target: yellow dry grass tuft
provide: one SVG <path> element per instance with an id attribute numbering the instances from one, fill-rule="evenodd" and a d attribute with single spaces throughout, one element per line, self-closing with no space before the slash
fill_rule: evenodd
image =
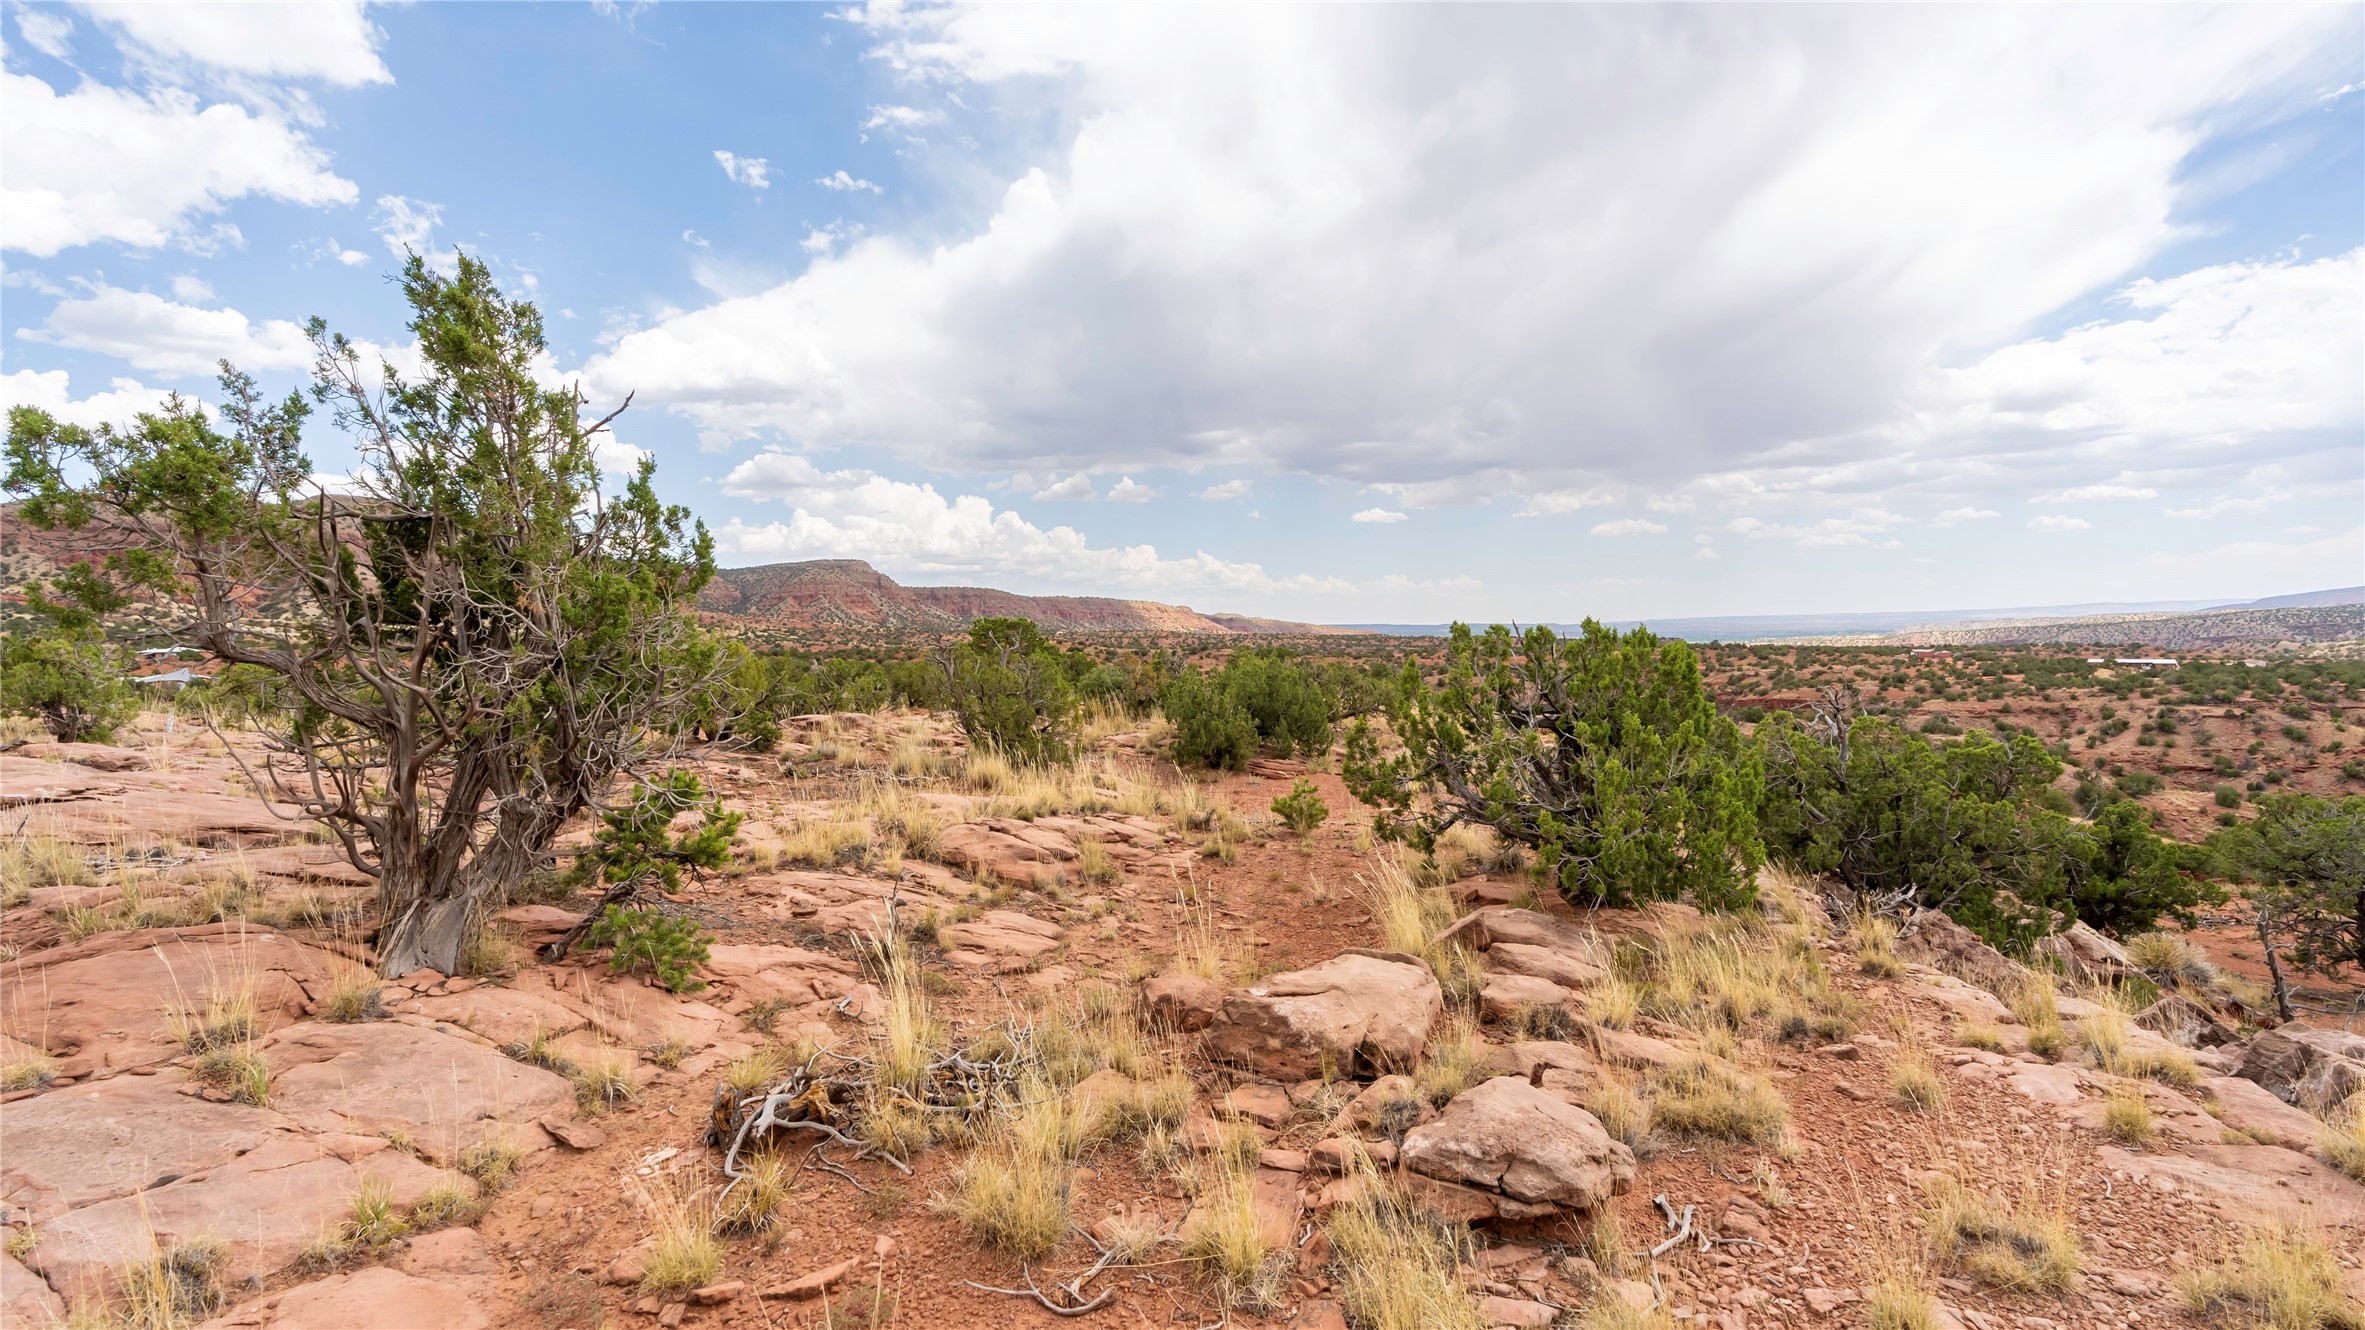
<path id="1" fill-rule="evenodd" d="M 2104 1100 L 2103 1125 L 2105 1132 L 2122 1144 L 2133 1146 L 2148 1145 L 2156 1133 L 2156 1122 L 2140 1083 L 2123 1081 L 2112 1086 Z"/>
<path id="2" fill-rule="evenodd" d="M 2082 1260 L 2082 1250 L 2066 1195 L 2058 1186 L 2047 1192 L 2032 1179 L 2023 1179 L 2019 1195 L 2011 1200 L 1974 1190 L 1952 1176 L 1942 1176 L 1929 1183 L 1928 1234 L 1936 1258 L 1992 1286 L 2013 1291 L 2066 1292 L 2074 1286 Z"/>
<path id="3" fill-rule="evenodd" d="M 1893 978 L 1905 973 L 1905 963 L 1897 951 L 1898 926 L 1886 917 L 1867 912 L 1858 915 L 1851 926 L 1848 937 L 1855 950 L 1858 967 L 1863 973 L 1880 978 Z"/>
<path id="4" fill-rule="evenodd" d="M 1324 1223 L 1335 1253 L 1339 1301 L 1353 1323 L 1369 1330 L 1483 1330 L 1486 1320 L 1456 1279 L 1456 1267 L 1468 1237 L 1456 1228 L 1434 1223 L 1392 1190 L 1381 1178 L 1365 1169 L 1353 1198 L 1332 1210 Z"/>
<path id="5" fill-rule="evenodd" d="M 2220 1263 L 2189 1272 L 2179 1280 L 2185 1307 L 2212 1325 L 2275 1330 L 2365 1330 L 2365 1312 L 2342 1292 L 2342 1268 L 2325 1242 L 2314 1234 L 2294 1228 L 2259 1229 L 2244 1236 Z"/>
<path id="6" fill-rule="evenodd" d="M 1762 1077 L 1742 1071 L 1721 1060 L 1697 1054 L 1667 1067 L 1652 1069 L 1647 1078 L 1655 1125 L 1684 1136 L 1766 1145 L 1778 1144 L 1786 1137 L 1789 1109 L 1779 1092 Z"/>
<path id="7" fill-rule="evenodd" d="M 650 1292 L 677 1292 L 712 1284 L 722 1265 L 722 1249 L 715 1235 L 716 1218 L 711 1200 L 700 1191 L 659 1188 L 649 1196 L 654 1238 L 640 1286 Z"/>
<path id="8" fill-rule="evenodd" d="M 2318 1135 L 2318 1156 L 2356 1181 L 2365 1182 L 2365 1091 L 2351 1096 L 2329 1119 Z"/>

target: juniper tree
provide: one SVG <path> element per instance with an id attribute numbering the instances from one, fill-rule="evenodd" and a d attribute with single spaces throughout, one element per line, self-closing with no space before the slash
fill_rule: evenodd
<path id="1" fill-rule="evenodd" d="M 1519 636 L 1500 624 L 1477 636 L 1461 623 L 1452 627 L 1442 676 L 1434 685 L 1408 660 L 1389 714 L 1402 750 L 1384 754 L 1374 727 L 1359 719 L 1348 735 L 1344 773 L 1350 791 L 1379 809 L 1374 828 L 1425 853 L 1454 824 L 1479 825 L 1536 850 L 1539 879 L 1579 902 L 1616 905 L 1689 896 L 1705 906 L 1727 907 L 1748 901 L 1762 857 L 1754 817 L 1760 781 L 1754 757 L 1731 721 L 1717 714 L 1688 645 L 1637 629 L 1622 635 L 1588 619 L 1579 634 L 1565 639 L 1540 625 Z"/>
<path id="2" fill-rule="evenodd" d="M 272 678 L 291 706 L 264 716 L 267 748 L 255 782 L 277 812 L 318 821 L 378 887 L 380 969 L 394 976 L 423 966 L 452 973 L 484 906 L 545 858 L 560 827 L 646 763 L 716 673 L 718 654 L 687 608 L 713 569 L 711 537 L 682 510 L 659 502 L 647 460 L 613 493 L 603 490 L 597 450 L 617 410 L 591 422 L 579 390 L 538 381 L 544 326 L 534 305 L 504 298 L 481 261 L 463 255 L 448 277 L 413 256 L 401 274 L 423 370 L 414 378 L 366 361 L 359 346 L 314 319 L 307 329 L 315 354 L 310 392 L 267 402 L 253 379 L 223 362 L 219 418 L 178 398 L 124 426 L 85 430 L 24 407 L 10 413 L 5 486 L 32 525 L 75 533 L 118 587 L 178 613 L 175 638 Z M 302 451 L 301 432 L 316 403 L 351 437 L 358 461 L 333 492 Z"/>

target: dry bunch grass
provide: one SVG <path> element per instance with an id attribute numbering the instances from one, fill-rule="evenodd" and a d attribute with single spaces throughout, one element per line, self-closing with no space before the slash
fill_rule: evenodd
<path id="1" fill-rule="evenodd" d="M 1355 1324 L 1371 1330 L 1483 1330 L 1486 1321 L 1456 1278 L 1456 1268 L 1468 1235 L 1430 1220 L 1378 1176 L 1365 1169 L 1355 1196 L 1329 1214 L 1324 1225 L 1335 1251 L 1340 1303 Z"/>

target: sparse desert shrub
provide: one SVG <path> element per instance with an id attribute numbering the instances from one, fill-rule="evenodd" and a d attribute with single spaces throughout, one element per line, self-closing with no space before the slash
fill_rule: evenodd
<path id="1" fill-rule="evenodd" d="M 666 990 L 682 993 L 701 991 L 707 985 L 695 976 L 696 967 L 708 961 L 711 936 L 691 920 L 673 917 L 655 909 L 631 909 L 610 905 L 586 936 L 591 945 L 613 947 L 609 966 L 613 973 L 625 974 L 645 965 Z"/>
<path id="2" fill-rule="evenodd" d="M 365 1178 L 359 1182 L 345 1222 L 345 1237 L 350 1244 L 368 1250 L 374 1250 L 385 1246 L 409 1231 L 409 1223 L 394 1202 L 392 1185 L 383 1179 Z"/>
<path id="3" fill-rule="evenodd" d="M 703 1194 L 693 1193 L 661 1193 L 652 1197 L 654 1238 L 640 1286 L 653 1293 L 682 1291 L 712 1283 L 722 1265 L 722 1250 L 715 1236 L 716 1224 L 712 1204 Z"/>
<path id="4" fill-rule="evenodd" d="M 1414 1073 L 1419 1090 L 1434 1104 L 1442 1105 L 1485 1078 L 1486 1074 L 1480 1066 L 1481 1045 L 1476 1025 L 1464 1018 L 1451 1021 L 1444 1030 L 1432 1038 L 1427 1054 Z"/>
<path id="5" fill-rule="evenodd" d="M 629 1102 L 638 1094 L 638 1088 L 633 1078 L 629 1059 L 620 1053 L 604 1052 L 577 1067 L 572 1075 L 579 1109 L 584 1112 L 596 1114 Z"/>
<path id="6" fill-rule="evenodd" d="M 47 1055 L 35 1054 L 0 1065 L 0 1093 L 10 1093 L 46 1085 L 59 1075 L 59 1064 Z"/>
<path id="7" fill-rule="evenodd" d="M 1929 1184 L 1929 1235 L 1935 1257 L 1990 1285 L 2014 1291 L 2066 1292 L 2074 1285 L 2082 1260 L 2081 1246 L 2066 1199 L 2059 1192 L 2046 1196 L 2033 1181 L 2025 1183 L 2018 1198 L 2008 1204 L 1975 1190 L 1953 1177 L 1941 1177 Z"/>
<path id="8" fill-rule="evenodd" d="M 122 1299 L 117 1318 L 123 1330 L 180 1330 L 215 1313 L 228 1299 L 222 1282 L 229 1255 L 226 1244 L 210 1240 L 190 1240 L 159 1248 L 152 1247 L 149 1256 L 126 1267 L 119 1276 Z"/>
<path id="9" fill-rule="evenodd" d="M 383 999 L 383 982 L 375 973 L 360 967 L 353 967 L 337 973 L 321 1012 L 322 1019 L 337 1023 L 351 1023 L 383 1019 L 387 1014 Z"/>
<path id="10" fill-rule="evenodd" d="M 1607 1134 L 1639 1152 L 1648 1138 L 1652 1124 L 1651 1106 L 1632 1086 L 1618 1080 L 1604 1079 L 1586 1098 L 1585 1106 L 1601 1124 Z"/>
<path id="11" fill-rule="evenodd" d="M 1223 1169 L 1213 1186 L 1199 1197 L 1183 1243 L 1184 1255 L 1203 1263 L 1211 1273 L 1223 1304 L 1262 1311 L 1277 1306 L 1286 1290 L 1287 1254 L 1268 1246 L 1256 1208 L 1248 1169 Z"/>
<path id="12" fill-rule="evenodd" d="M 732 1061 L 725 1069 L 724 1080 L 735 1095 L 743 1097 L 777 1084 L 786 1076 L 789 1062 L 779 1049 L 767 1047 L 755 1050 Z"/>
<path id="13" fill-rule="evenodd" d="M 1025 1262 L 1048 1254 L 1063 1238 L 1070 1224 L 1069 1193 L 1075 1154 L 1083 1136 L 1081 1116 L 1064 1099 L 1045 1090 L 993 1139 L 973 1152 L 954 1174 L 955 1193 L 947 1207 L 980 1240 Z"/>
<path id="14" fill-rule="evenodd" d="M 200 1004 L 176 1003 L 166 1014 L 169 1036 L 191 1054 L 201 1054 L 212 1049 L 249 1042 L 261 1032 L 251 975 L 209 985 Z"/>
<path id="15" fill-rule="evenodd" d="M 1483 1330 L 1486 1321 L 1456 1279 L 1457 1260 L 1468 1239 L 1457 1229 L 1436 1224 L 1398 1196 L 1378 1176 L 1366 1173 L 1355 1196 L 1332 1211 L 1324 1223 L 1335 1253 L 1340 1303 L 1353 1323 L 1368 1330 Z"/>
<path id="16" fill-rule="evenodd" d="M 1858 916 L 1851 928 L 1849 936 L 1855 950 L 1859 969 L 1866 974 L 1881 978 L 1893 978 L 1904 973 L 1906 965 L 1896 949 L 1898 931 L 1895 922 L 1878 914 L 1865 913 Z"/>
<path id="17" fill-rule="evenodd" d="M 535 1027 L 524 1038 L 503 1046 L 500 1051 L 510 1058 L 572 1078 L 578 1073 L 578 1065 L 557 1044 L 555 1034 Z"/>
<path id="18" fill-rule="evenodd" d="M 2199 947 L 2183 936 L 2164 932 L 2148 932 L 2126 939 L 2124 946 L 2131 964 L 2162 986 L 2174 988 L 2207 989 L 2218 972 Z"/>
<path id="19" fill-rule="evenodd" d="M 1869 1330 L 1939 1330 L 1940 1324 L 1936 1298 L 1927 1281 L 1907 1270 L 1882 1270 L 1874 1274 L 1865 1287 L 1865 1314 Z"/>
<path id="20" fill-rule="evenodd" d="M 765 1151 L 743 1159 L 744 1175 L 729 1186 L 718 1206 L 717 1229 L 722 1233 L 746 1236 L 761 1233 L 769 1229 L 790 1194 L 791 1166 L 775 1151 Z"/>
<path id="21" fill-rule="evenodd" d="M 1271 803 L 1271 810 L 1290 830 L 1302 834 L 1310 833 L 1326 820 L 1330 811 L 1312 781 L 1301 778 L 1296 780 L 1288 794 L 1276 797 Z"/>
<path id="22" fill-rule="evenodd" d="M 1954 1029 L 1954 1041 L 1959 1046 L 1987 1051 L 1998 1051 L 2004 1046 L 2001 1031 L 1994 1025 L 1985 1021 L 1963 1020 Z"/>
<path id="23" fill-rule="evenodd" d="M 1789 1109 L 1779 1093 L 1761 1077 L 1739 1071 L 1723 1061 L 1695 1055 L 1667 1067 L 1654 1069 L 1647 1077 L 1654 1123 L 1679 1134 L 1751 1144 L 1772 1145 L 1785 1138 Z"/>
<path id="24" fill-rule="evenodd" d="M 2103 1123 L 2105 1132 L 2123 1144 L 2140 1147 L 2149 1144 L 2156 1132 L 2156 1122 L 2139 1083 L 2121 1082 L 2111 1088 L 2105 1099 Z"/>
<path id="25" fill-rule="evenodd" d="M 2067 1047 L 2067 1031 L 2058 1013 L 2054 990 L 2050 979 L 2032 972 L 2027 974 L 2010 999 L 2009 1005 L 2015 1016 L 2027 1030 L 2031 1052 L 2048 1059 L 2056 1059 Z"/>
<path id="26" fill-rule="evenodd" d="M 481 1209 L 478 1191 L 467 1182 L 446 1178 L 430 1185 L 411 1209 L 406 1221 L 412 1230 L 423 1232 L 451 1224 L 471 1222 Z"/>
<path id="27" fill-rule="evenodd" d="M 1603 1292 L 1597 1294 L 1571 1322 L 1575 1330 L 1673 1330 L 1675 1323 L 1671 1314 L 1663 1305 L 1637 1306 L 1616 1293 Z"/>
<path id="28" fill-rule="evenodd" d="M 2365 1325 L 2365 1313 L 2342 1292 L 2342 1269 L 2322 1239 L 2298 1229 L 2260 1229 L 2244 1236 L 2224 1260 L 2210 1267 L 2186 1272 L 2179 1281 L 2185 1306 L 2212 1326 L 2256 1330 L 2358 1330 Z"/>
<path id="29" fill-rule="evenodd" d="M 1615 1204 L 1604 1204 L 1594 1212 L 1585 1237 L 1584 1251 L 1601 1275 L 1614 1278 L 1625 1275 L 1629 1261 L 1622 1220 Z"/>
<path id="30" fill-rule="evenodd" d="M 522 1147 L 496 1135 L 471 1144 L 462 1150 L 457 1161 L 457 1170 L 477 1183 L 483 1196 L 488 1198 L 501 1192 L 514 1177 L 526 1154 Z"/>
<path id="31" fill-rule="evenodd" d="M 1606 1028 L 1620 1030 L 1628 1029 L 1640 1013 L 1642 993 L 1636 985 L 1622 976 L 1612 974 L 1597 982 L 1586 994 L 1586 1012 L 1589 1019 Z"/>
<path id="32" fill-rule="evenodd" d="M 234 1101 L 260 1106 L 268 1103 L 270 1091 L 270 1068 L 250 1044 L 210 1046 L 193 1060 L 190 1071 L 191 1078 L 212 1089 L 226 1093 Z"/>
<path id="33" fill-rule="evenodd" d="M 35 888 L 62 885 L 86 885 L 96 881 L 80 847 L 54 837 L 43 835 L 23 835 L 0 845 L 0 897 L 11 907 L 22 902 L 26 893 Z"/>
<path id="34" fill-rule="evenodd" d="M 1915 1110 L 1927 1112 L 1943 1108 L 1949 1098 L 1946 1084 L 1927 1051 L 1917 1043 L 1908 1043 L 1901 1047 L 1891 1066 L 1891 1087 L 1900 1102 Z"/>
<path id="35" fill-rule="evenodd" d="M 525 962 L 525 950 L 517 934 L 508 928 L 499 926 L 483 926 L 473 930 L 463 944 L 459 959 L 459 974 L 474 978 L 491 978 L 515 974 Z"/>
<path id="36" fill-rule="evenodd" d="M 1121 879 L 1121 870 L 1108 853 L 1105 843 L 1097 837 L 1086 836 L 1078 841 L 1079 856 L 1077 863 L 1077 873 L 1084 882 L 1103 885 L 1114 884 Z"/>
<path id="37" fill-rule="evenodd" d="M 2351 1096 L 2330 1118 L 2318 1135 L 2318 1156 L 2357 1181 L 2365 1182 L 2365 1091 Z"/>

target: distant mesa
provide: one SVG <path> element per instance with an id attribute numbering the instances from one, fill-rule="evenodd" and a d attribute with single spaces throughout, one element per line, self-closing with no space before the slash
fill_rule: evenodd
<path id="1" fill-rule="evenodd" d="M 700 596 L 700 608 L 719 615 L 786 629 L 843 629 L 898 633 L 958 632 L 980 617 L 1026 617 L 1047 630 L 1077 632 L 1151 632 L 1245 635 L 1363 634 L 1369 630 L 1292 622 L 1225 613 L 1203 614 L 1189 608 L 1152 601 L 1097 597 L 1029 596 L 987 588 L 902 585 L 861 560 L 815 560 L 719 570 Z"/>

